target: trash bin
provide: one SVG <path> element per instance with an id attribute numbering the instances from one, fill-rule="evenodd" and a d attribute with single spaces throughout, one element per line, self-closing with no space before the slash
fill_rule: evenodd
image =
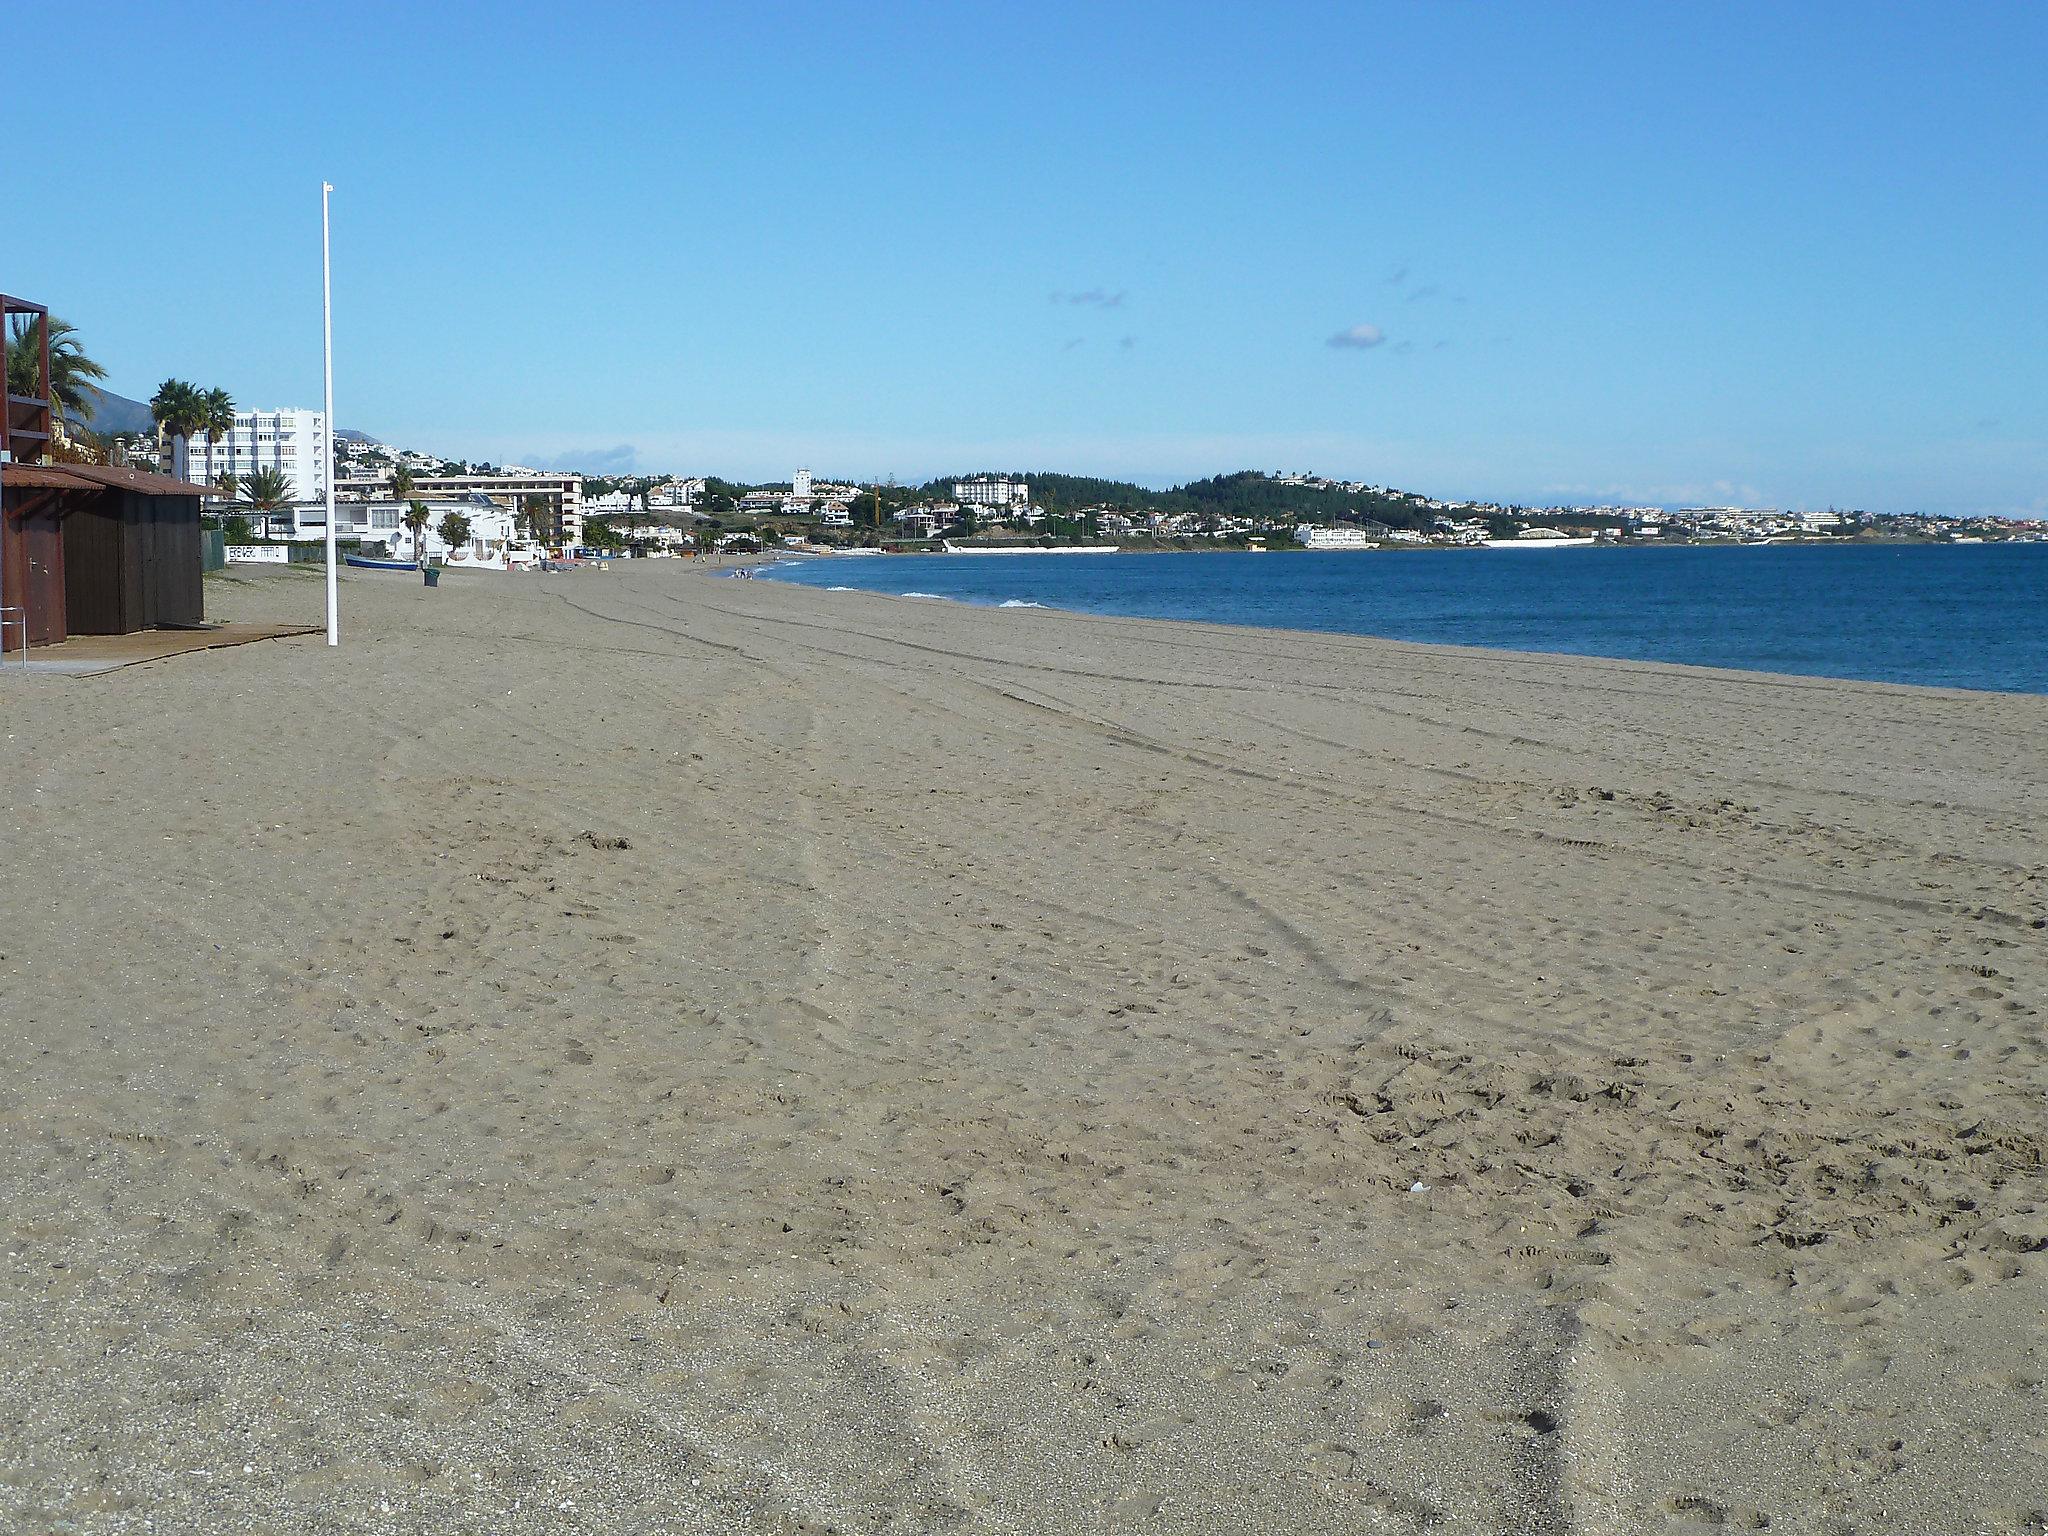
<path id="1" fill-rule="evenodd" d="M 428 587 L 437 587 L 440 573 L 440 569 L 426 565 L 423 569 L 424 584 Z"/>

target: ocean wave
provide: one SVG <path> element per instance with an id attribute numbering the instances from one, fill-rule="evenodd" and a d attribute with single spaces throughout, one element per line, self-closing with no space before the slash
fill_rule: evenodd
<path id="1" fill-rule="evenodd" d="M 954 601 L 942 594 L 919 591 L 906 591 L 899 595 L 905 598 L 914 598 L 947 601 Z"/>
<path id="2" fill-rule="evenodd" d="M 1039 609 L 1047 606 L 1044 604 L 1032 601 L 1015 599 L 1001 601 L 997 606 L 1001 608 L 1012 609 Z"/>
<path id="3" fill-rule="evenodd" d="M 826 587 L 825 590 L 832 592 L 849 592 L 861 590 L 850 586 L 840 585 Z"/>

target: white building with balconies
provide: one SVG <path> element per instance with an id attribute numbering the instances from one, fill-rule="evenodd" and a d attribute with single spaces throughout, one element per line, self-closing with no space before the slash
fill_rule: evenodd
<path id="1" fill-rule="evenodd" d="M 196 432 L 188 439 L 171 441 L 172 476 L 192 482 L 213 484 L 225 473 L 244 481 L 261 469 L 274 469 L 285 475 L 293 501 L 317 501 L 325 498 L 329 469 L 329 450 L 323 412 L 292 408 L 237 413 L 233 429 L 217 439 L 207 432 Z"/>
<path id="2" fill-rule="evenodd" d="M 483 496 L 500 505 L 523 511 L 527 502 L 537 500 L 545 506 L 549 524 L 544 542 L 556 547 L 581 545 L 585 538 L 583 480 L 580 474 L 507 469 L 491 473 L 414 476 L 414 494 L 422 498 Z M 389 473 L 338 480 L 337 496 L 345 501 L 373 500 L 388 496 L 390 477 Z M 346 517 L 337 522 L 338 529 L 347 527 Z M 316 513 L 323 528 L 325 513 Z"/>
<path id="3" fill-rule="evenodd" d="M 1028 482 L 1001 478 L 979 477 L 971 480 L 953 483 L 952 490 L 954 501 L 965 505 L 1005 507 L 1030 505 L 1030 494 Z"/>

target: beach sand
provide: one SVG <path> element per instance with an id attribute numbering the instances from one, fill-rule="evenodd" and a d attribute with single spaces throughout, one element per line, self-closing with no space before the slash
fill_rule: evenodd
<path id="1" fill-rule="evenodd" d="M 277 640 L 79 679 L 0 677 L 0 1050 L 0 1528 L 12 1531 L 1489 1532 L 2033 1532 L 2048 1524 L 2048 1065 L 2048 700 L 963 606 L 730 581 L 662 563 L 535 578 L 348 576 L 345 647 Z M 287 570 L 208 581 L 213 617 L 317 619 L 320 583 Z"/>

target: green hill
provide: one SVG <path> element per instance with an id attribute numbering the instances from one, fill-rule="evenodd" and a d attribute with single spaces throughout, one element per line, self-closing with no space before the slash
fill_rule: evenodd
<path id="1" fill-rule="evenodd" d="M 1318 522 L 1371 519 L 1395 528 L 1424 528 L 1445 510 L 1420 494 L 1385 488 L 1352 488 L 1289 483 L 1261 471 L 1242 471 L 1193 481 L 1165 490 L 1155 490 L 1130 482 L 1052 472 L 978 471 L 972 474 L 939 477 L 918 488 L 925 496 L 948 499 L 954 482 L 988 474 L 1029 481 L 1034 501 L 1058 516 L 1086 507 L 1107 506 L 1123 510 L 1166 513 L 1199 513 L 1224 517 L 1281 519 L 1294 518 Z"/>

